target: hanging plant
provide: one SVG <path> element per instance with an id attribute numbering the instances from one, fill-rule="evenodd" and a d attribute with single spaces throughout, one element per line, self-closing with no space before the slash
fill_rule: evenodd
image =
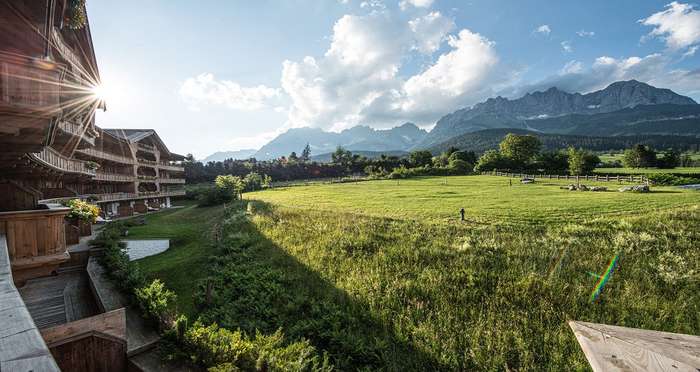
<path id="1" fill-rule="evenodd" d="M 85 0 L 67 0 L 67 7 L 66 16 L 64 21 L 66 26 L 71 29 L 81 29 L 85 26 L 87 22 L 87 18 L 85 4 Z"/>
<path id="2" fill-rule="evenodd" d="M 78 199 L 72 199 L 65 204 L 71 209 L 67 217 L 69 218 L 86 221 L 92 223 L 94 223 L 99 215 L 100 210 L 98 206 Z"/>

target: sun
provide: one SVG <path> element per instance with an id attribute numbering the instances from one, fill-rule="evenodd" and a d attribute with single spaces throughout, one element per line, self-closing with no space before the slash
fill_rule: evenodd
<path id="1" fill-rule="evenodd" d="M 90 89 L 93 96 L 93 97 L 103 102 L 108 100 L 109 96 L 109 91 L 105 85 L 103 84 L 99 84 L 94 86 Z"/>

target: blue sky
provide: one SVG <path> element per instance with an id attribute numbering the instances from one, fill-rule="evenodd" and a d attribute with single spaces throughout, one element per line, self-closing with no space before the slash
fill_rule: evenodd
<path id="1" fill-rule="evenodd" d="M 102 127 L 154 128 L 174 151 L 203 157 L 215 151 L 258 147 L 278 134 L 291 127 L 312 126 L 337 131 L 360 123 L 383 129 L 409 121 L 428 128 L 443 115 L 495 95 L 516 97 L 527 91 L 555 86 L 567 91 L 593 91 L 619 79 L 636 79 L 700 99 L 700 7 L 691 3 L 660 1 L 570 1 L 336 0 L 178 1 L 174 0 L 86 1 L 97 57 L 107 97 L 108 111 L 97 116 Z"/>

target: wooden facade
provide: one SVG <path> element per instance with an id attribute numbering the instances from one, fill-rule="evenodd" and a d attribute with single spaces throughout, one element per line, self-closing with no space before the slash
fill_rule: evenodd
<path id="1" fill-rule="evenodd" d="M 25 301 L 14 286 L 21 286 L 20 293 L 35 293 L 27 288 L 46 284 L 54 288 L 76 271 L 58 273 L 63 269 L 75 270 L 75 262 L 86 262 L 91 250 L 81 248 L 71 260 L 69 244 L 86 244 L 82 236 L 90 235 L 90 224 L 80 224 L 66 219 L 70 209 L 59 206 L 61 201 L 78 198 L 100 205 L 104 217 L 128 216 L 170 206 L 170 197 L 184 195 L 184 170 L 179 163 L 184 157 L 170 152 L 154 130 L 130 130 L 100 129 L 95 122 L 95 111 L 107 107 L 95 93 L 100 81 L 89 24 L 76 24 L 76 14 L 86 11 L 82 2 L 63 0 L 0 0 L 0 305 L 0 370 L 31 370 L 122 371 L 127 369 L 127 352 L 124 309 L 97 315 L 84 313 L 74 319 L 62 319 L 63 324 L 38 331 L 37 326 L 49 327 L 37 319 L 35 324 Z M 59 287 L 59 296 L 42 296 L 39 300 L 51 300 L 55 297 L 68 304 Z M 12 320 L 1 316 L 16 316 Z"/>

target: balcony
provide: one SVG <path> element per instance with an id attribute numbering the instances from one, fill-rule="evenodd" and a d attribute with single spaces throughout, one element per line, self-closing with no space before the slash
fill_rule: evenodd
<path id="1" fill-rule="evenodd" d="M 70 211 L 69 207 L 52 209 L 0 212 L 0 234 L 5 234 L 7 239 L 8 254 L 10 259 L 15 283 L 22 284 L 29 279 L 48 275 L 57 270 L 58 266 L 69 259 L 65 241 L 65 232 L 64 219 Z"/>
<path id="2" fill-rule="evenodd" d="M 66 157 L 49 147 L 44 147 L 42 151 L 37 153 L 30 153 L 29 155 L 32 160 L 41 164 L 60 171 L 62 172 L 80 174 L 92 177 L 96 174 L 95 169 L 88 168 L 87 162 Z"/>
<path id="3" fill-rule="evenodd" d="M 156 176 L 146 175 L 137 175 L 138 180 L 146 182 L 155 182 L 157 178 Z"/>
<path id="4" fill-rule="evenodd" d="M 60 87 L 62 83 L 62 66 L 49 61 L 24 57 L 0 51 L 0 112 L 20 114 L 25 115 L 29 113 L 35 116 L 46 118 L 57 116 L 60 112 Z"/>
<path id="5" fill-rule="evenodd" d="M 173 165 L 165 163 L 159 163 L 158 166 L 161 169 L 169 171 L 180 172 L 185 172 L 184 167 L 177 165 Z"/>
<path id="6" fill-rule="evenodd" d="M 96 136 L 90 129 L 84 127 L 91 125 L 88 123 L 82 124 L 78 124 L 74 122 L 70 121 L 60 121 L 58 124 L 58 128 L 65 133 L 69 135 L 79 137 L 86 143 L 92 146 L 96 145 L 95 144 L 95 140 Z"/>
<path id="7" fill-rule="evenodd" d="M 117 163 L 126 164 L 130 165 L 134 163 L 133 159 L 119 155 L 106 152 L 92 148 L 88 148 L 84 149 L 77 149 L 76 152 L 85 155 L 98 159 L 111 161 Z"/>
<path id="8" fill-rule="evenodd" d="M 138 142 L 140 143 L 137 143 L 137 148 L 140 150 L 154 153 L 156 151 L 156 147 L 153 145 L 142 143 Z"/>
<path id="9" fill-rule="evenodd" d="M 173 178 L 163 177 L 158 179 L 158 182 L 162 184 L 185 184 L 185 179 L 179 178 Z"/>
<path id="10" fill-rule="evenodd" d="M 132 175 L 113 173 L 103 172 L 97 171 L 94 179 L 100 181 L 124 182 L 134 182 L 136 178 Z"/>
<path id="11" fill-rule="evenodd" d="M 137 158 L 137 161 L 139 165 L 143 165 L 155 168 L 156 166 L 157 168 L 158 164 L 156 161 L 153 161 L 141 158 Z"/>

